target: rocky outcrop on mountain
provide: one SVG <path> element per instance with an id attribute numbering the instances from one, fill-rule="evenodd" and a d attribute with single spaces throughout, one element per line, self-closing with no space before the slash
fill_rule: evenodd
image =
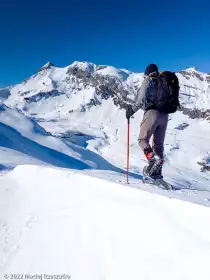
<path id="1" fill-rule="evenodd" d="M 201 166 L 201 172 L 204 172 L 209 171 L 210 173 L 210 158 L 207 157 L 205 158 L 200 162 L 196 162 L 199 163 L 197 164 Z"/>
<path id="2" fill-rule="evenodd" d="M 190 73 L 184 70 L 180 71 L 180 75 L 181 73 L 185 78 L 189 80 L 191 75 L 190 74 Z"/>
<path id="3" fill-rule="evenodd" d="M 72 75 L 73 76 L 81 82 L 87 85 L 88 82 L 90 82 L 91 75 L 93 74 L 94 70 L 94 64 L 90 63 L 86 63 L 85 67 L 81 67 L 81 63 L 79 62 L 75 62 L 69 67 L 66 73 L 70 76 Z"/>
<path id="4" fill-rule="evenodd" d="M 35 95 L 29 97 L 25 97 L 24 100 L 29 103 L 34 102 L 38 102 L 43 99 L 47 99 L 51 97 L 60 96 L 62 93 L 56 90 L 51 90 L 53 91 L 45 92 L 40 92 Z"/>
<path id="5" fill-rule="evenodd" d="M 115 105 L 120 107 L 121 108 L 125 108 L 128 100 L 128 96 L 130 92 L 123 87 L 120 80 L 110 76 L 105 76 L 97 74 L 94 74 L 91 79 L 90 84 L 92 86 L 96 89 L 96 93 L 101 96 L 102 99 L 107 99 L 112 96 Z"/>
<path id="6" fill-rule="evenodd" d="M 128 99 L 128 95 L 130 94 L 130 90 L 125 88 L 122 84 L 122 81 L 118 78 L 114 76 L 108 75 L 104 75 L 98 70 L 103 70 L 107 68 L 107 66 L 95 66 L 92 64 L 88 64 L 84 66 L 86 67 L 81 67 L 81 63 L 75 63 L 68 68 L 67 72 L 71 78 L 70 77 L 70 82 L 74 82 L 76 84 L 82 84 L 86 89 L 91 87 L 95 89 L 95 93 L 103 99 L 113 98 L 113 101 L 116 106 L 120 106 L 120 108 L 126 108 Z M 98 99 L 92 99 L 91 102 L 94 106 L 99 104 Z"/>
<path id="7" fill-rule="evenodd" d="M 184 112 L 182 113 L 186 115 L 187 115 L 192 119 L 198 119 L 202 118 L 206 119 L 210 118 L 210 109 L 209 109 L 205 111 L 200 110 L 195 108 L 196 109 L 186 108 L 183 106 L 181 106 L 180 111 Z"/>

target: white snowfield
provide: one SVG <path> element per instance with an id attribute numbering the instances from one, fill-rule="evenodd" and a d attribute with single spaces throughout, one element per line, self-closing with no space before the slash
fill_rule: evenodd
<path id="1" fill-rule="evenodd" d="M 36 166 L 20 166 L 0 179 L 0 195 L 2 199 L 0 206 L 0 262 L 1 280 L 5 274 L 31 274 L 70 275 L 72 280 L 100 280 L 104 279 L 113 280 L 120 279 L 169 280 L 185 279 L 198 280 L 209 280 L 210 238 L 210 208 L 134 189 L 104 180 L 85 175 L 78 171 L 68 171 Z"/>

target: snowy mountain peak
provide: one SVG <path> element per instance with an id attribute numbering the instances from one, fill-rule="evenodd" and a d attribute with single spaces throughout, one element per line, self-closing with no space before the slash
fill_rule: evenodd
<path id="1" fill-rule="evenodd" d="M 186 69 L 185 70 L 185 71 L 190 72 L 200 72 L 194 67 L 190 67 Z"/>
<path id="2" fill-rule="evenodd" d="M 98 66 L 96 70 L 96 73 L 99 74 L 106 76 L 109 76 L 117 78 L 121 80 L 126 80 L 128 78 L 129 74 L 129 72 L 122 69 L 118 69 L 112 66 Z"/>
<path id="3" fill-rule="evenodd" d="M 77 70 L 81 70 L 86 72 L 90 72 L 90 73 L 94 72 L 96 65 L 90 62 L 84 62 L 77 61 L 73 62 L 71 65 L 70 64 L 68 68 L 69 68 Z"/>
<path id="4" fill-rule="evenodd" d="M 50 67 L 55 67 L 55 65 L 53 63 L 49 62 L 47 63 L 40 68 L 38 72 L 48 69 L 52 68 Z"/>
<path id="5" fill-rule="evenodd" d="M 198 70 L 197 68 L 193 67 L 189 67 L 189 68 L 181 70 L 180 73 L 186 73 L 188 75 L 195 75 L 196 77 L 197 73 L 199 75 L 206 75 L 206 74 Z"/>
<path id="6" fill-rule="evenodd" d="M 198 83 L 197 85 L 196 79 L 198 82 L 198 80 L 202 82 L 207 81 L 208 83 L 208 79 L 206 79 L 207 74 L 204 73 L 199 71 L 194 67 L 189 67 L 191 68 L 188 68 L 184 70 L 180 71 L 180 74 L 182 74 L 182 76 L 186 79 L 190 81 L 190 86 L 193 86 L 192 83 L 196 82 L 196 88 L 198 88 Z M 202 85 L 199 85 L 199 89 L 201 89 Z M 192 79 L 194 80 L 191 80 Z"/>

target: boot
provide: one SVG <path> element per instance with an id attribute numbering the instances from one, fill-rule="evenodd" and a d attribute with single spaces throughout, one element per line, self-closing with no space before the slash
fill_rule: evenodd
<path id="1" fill-rule="evenodd" d="M 157 170 L 155 170 L 157 171 L 152 174 L 152 178 L 157 179 L 163 179 L 162 172 L 162 168 L 163 164 L 161 164 Z"/>
<path id="2" fill-rule="evenodd" d="M 144 176 L 150 177 L 154 179 L 161 179 L 163 178 L 162 173 L 162 166 L 164 162 L 164 160 L 159 157 L 156 153 L 152 152 L 151 153 L 145 154 L 145 155 L 148 160 L 148 166 L 144 168 L 143 172 L 144 174 Z"/>

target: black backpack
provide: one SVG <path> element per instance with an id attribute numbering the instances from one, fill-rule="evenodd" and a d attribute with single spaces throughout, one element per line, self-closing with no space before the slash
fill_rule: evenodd
<path id="1" fill-rule="evenodd" d="M 162 112 L 169 113 L 175 113 L 180 106 L 179 99 L 179 81 L 177 77 L 174 72 L 166 71 L 161 73 L 160 73 L 157 79 L 158 85 L 158 90 L 157 99 L 155 103 L 157 110 Z"/>

